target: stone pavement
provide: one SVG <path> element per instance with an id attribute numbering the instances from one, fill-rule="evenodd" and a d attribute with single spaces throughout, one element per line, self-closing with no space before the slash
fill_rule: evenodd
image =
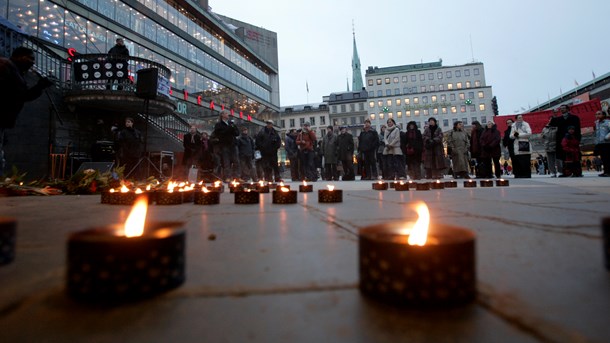
<path id="1" fill-rule="evenodd" d="M 318 204 L 316 193 L 300 194 L 297 205 L 273 205 L 270 194 L 263 195 L 260 205 L 233 205 L 233 195 L 225 191 L 218 206 L 179 205 L 149 207 L 148 220 L 182 220 L 187 233 L 186 281 L 181 287 L 152 299 L 113 307 L 94 306 L 75 302 L 64 294 L 67 234 L 111 222 L 123 222 L 130 208 L 100 204 L 100 196 L 0 197 L 0 215 L 18 218 L 17 259 L 11 264 L 0 267 L 0 341 L 5 342 L 449 342 L 610 342 L 610 274 L 603 266 L 600 220 L 610 214 L 610 180 L 588 172 L 584 178 L 554 179 L 536 176 L 531 179 L 510 179 L 511 187 L 464 189 L 460 180 L 458 189 L 418 192 L 372 191 L 370 181 L 334 182 L 344 193 L 343 204 Z M 393 308 L 362 297 L 358 289 L 358 229 L 367 225 L 415 217 L 406 205 L 415 199 L 427 202 L 434 222 L 466 227 L 476 232 L 478 297 L 472 305 L 446 310 L 420 310 Z M 327 182 L 313 183 L 316 190 Z"/>

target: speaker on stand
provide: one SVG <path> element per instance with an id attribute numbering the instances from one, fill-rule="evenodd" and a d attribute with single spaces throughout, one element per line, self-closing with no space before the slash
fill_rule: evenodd
<path id="1" fill-rule="evenodd" d="M 147 143 L 149 119 L 149 101 L 156 98 L 158 86 L 158 68 L 145 68 L 137 71 L 136 94 L 137 97 L 144 99 L 145 130 L 144 131 L 144 153 L 143 155 L 136 164 L 126 175 L 127 178 L 132 175 L 138 168 L 142 167 L 142 163 L 146 162 L 147 170 L 147 176 L 150 175 L 149 171 L 151 166 L 156 171 L 158 176 L 163 179 L 163 173 L 153 162 L 149 157 Z"/>

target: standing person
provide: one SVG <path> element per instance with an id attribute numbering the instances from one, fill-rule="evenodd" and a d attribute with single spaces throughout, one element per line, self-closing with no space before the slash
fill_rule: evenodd
<path id="1" fill-rule="evenodd" d="M 482 149 L 480 141 L 481 134 L 482 136 L 483 129 L 481 125 L 478 121 L 473 121 L 472 123 L 470 135 L 470 158 L 474 161 L 475 171 L 475 178 L 481 178 L 480 173 L 480 166 Z"/>
<path id="2" fill-rule="evenodd" d="M 376 153 L 379 143 L 379 137 L 376 131 L 372 127 L 369 119 L 365 119 L 364 123 L 364 127 L 358 138 L 358 150 L 361 155 L 363 162 L 362 174 L 365 175 L 361 180 L 368 180 L 377 179 L 378 175 L 376 164 Z"/>
<path id="3" fill-rule="evenodd" d="M 328 126 L 326 134 L 323 138 L 321 144 L 321 154 L 324 160 L 324 180 L 338 180 L 337 169 L 337 163 L 338 141 L 337 135 L 334 134 L 333 130 L 333 126 Z"/>
<path id="4" fill-rule="evenodd" d="M 517 121 L 511 126 L 511 136 L 514 137 L 514 147 L 513 172 L 515 178 L 531 178 L 531 147 L 529 139 L 532 134 L 531 128 L 529 124 L 523 120 L 523 116 L 518 114 Z"/>
<path id="5" fill-rule="evenodd" d="M 378 165 L 379 173 L 383 179 L 386 179 L 386 169 L 387 171 L 385 160 L 383 153 L 385 147 L 384 134 L 385 136 L 386 125 L 381 125 L 380 129 L 379 138 L 379 142 L 377 150 L 377 161 Z"/>
<path id="6" fill-rule="evenodd" d="M 316 136 L 315 132 L 311 131 L 309 122 L 305 122 L 301 131 L 302 132 L 298 134 L 296 142 L 300 149 L 301 154 L 302 158 L 303 172 L 303 178 L 307 180 L 312 182 L 317 181 L 317 177 L 318 178 L 314 163 L 314 145 L 316 141 Z"/>
<path id="7" fill-rule="evenodd" d="M 214 138 L 214 145 L 217 153 L 220 158 L 220 162 L 222 166 L 222 172 L 225 182 L 229 183 L 234 178 L 238 177 L 237 167 L 238 165 L 238 160 L 236 150 L 236 137 L 239 136 L 239 131 L 233 120 L 228 119 L 230 113 L 227 109 L 220 111 L 219 120 L 215 125 L 212 135 Z"/>
<path id="8" fill-rule="evenodd" d="M 0 111 L 0 175 L 3 175 L 5 165 L 4 148 L 5 132 L 15 127 L 17 118 L 23 107 L 25 102 L 32 101 L 39 97 L 44 89 L 54 84 L 46 78 L 41 78 L 35 86 L 28 88 L 25 78 L 26 74 L 35 63 L 35 58 L 33 50 L 25 47 L 18 47 L 13 52 L 10 59 L 4 58 L 0 58 L 0 103 L 3 107 Z"/>
<path id="9" fill-rule="evenodd" d="M 202 132 L 201 136 L 201 140 L 200 159 L 199 164 L 203 172 L 203 179 L 207 182 L 212 179 L 210 174 L 214 174 L 215 164 L 213 149 L 209 136 L 208 132 Z"/>
<path id="10" fill-rule="evenodd" d="M 493 178 L 494 174 L 496 178 L 500 178 L 502 173 L 500 164 L 501 148 L 501 136 L 494 121 L 488 121 L 486 124 L 486 128 L 483 132 L 480 139 L 482 151 L 481 150 L 482 172 L 482 177 L 487 178 Z M 492 161 L 493 163 L 493 173 L 492 170 Z"/>
<path id="11" fill-rule="evenodd" d="M 337 152 L 338 160 L 340 161 L 343 168 L 343 172 L 342 181 L 351 181 L 355 180 L 355 176 L 353 166 L 354 143 L 353 136 L 347 130 L 347 126 L 342 126 L 340 129 L 340 133 L 337 138 Z"/>
<path id="12" fill-rule="evenodd" d="M 117 135 L 118 155 L 118 165 L 124 165 L 125 169 L 124 172 L 126 176 L 130 175 L 135 167 L 142 153 L 142 148 L 143 138 L 141 132 L 137 129 L 133 127 L 134 123 L 134 119 L 131 117 L 126 117 L 125 122 L 125 127 L 119 131 Z"/>
<path id="13" fill-rule="evenodd" d="M 558 165 L 557 167 L 556 151 L 557 141 L 556 137 L 557 133 L 557 127 L 551 125 L 552 119 L 553 121 L 553 116 L 551 116 L 548 123 L 543 129 L 541 135 L 544 140 L 544 145 L 547 158 L 548 167 L 550 172 L 550 177 L 557 177 Z"/>
<path id="14" fill-rule="evenodd" d="M 439 179 L 443 177 L 442 172 L 446 168 L 443 147 L 443 136 L 442 129 L 437 124 L 437 120 L 433 117 L 428 118 L 428 125 L 424 131 L 423 137 L 424 149 L 424 165 L 426 172 L 426 176 L 435 179 Z"/>
<path id="15" fill-rule="evenodd" d="M 502 141 L 502 146 L 507 149 L 511 162 L 511 164 L 514 157 L 514 139 L 511 135 L 511 127 L 514 122 L 512 119 L 507 119 L 509 120 L 506 120 L 507 127 L 505 131 L 504 130 L 504 135 Z"/>
<path id="16" fill-rule="evenodd" d="M 603 111 L 597 111 L 596 115 L 595 130 L 595 144 L 594 154 L 601 156 L 601 162 L 603 165 L 603 173 L 599 174 L 600 177 L 610 177 L 610 121 L 606 115 Z M 595 164 L 597 171 L 600 171 L 599 166 L 599 160 L 598 158 Z"/>
<path id="17" fill-rule="evenodd" d="M 282 181 L 279 169 L 277 152 L 281 145 L 281 139 L 278 133 L 273 126 L 273 120 L 266 120 L 266 126 L 260 130 L 256 137 L 256 146 L 258 150 L 260 150 L 262 157 L 262 162 L 265 180 L 278 182 Z"/>
<path id="18" fill-rule="evenodd" d="M 400 129 L 396 125 L 394 119 L 390 118 L 386 121 L 387 127 L 384 134 L 385 147 L 383 154 L 386 161 L 387 173 L 384 177 L 388 180 L 394 180 L 400 178 L 401 176 L 399 168 L 401 164 L 399 159 L 404 158 L 400 146 Z"/>
<path id="19" fill-rule="evenodd" d="M 184 135 L 183 142 L 184 152 L 183 161 L 183 165 L 187 170 L 188 174 L 188 168 L 194 165 L 197 165 L 199 161 L 202 146 L 201 143 L 201 136 L 198 132 L 196 126 L 191 126 L 188 133 Z"/>
<path id="20" fill-rule="evenodd" d="M 577 116 L 570 113 L 570 107 L 567 105 L 561 105 L 560 108 L 561 115 L 554 117 L 551 121 L 550 125 L 557 127 L 556 144 L 556 158 L 562 166 L 565 159 L 565 152 L 562 146 L 562 141 L 566 134 L 568 126 L 574 126 L 575 131 L 574 136 L 580 143 L 581 139 L 581 131 L 580 118 Z M 566 177 L 563 175 L 559 175 L 559 177 Z"/>
<path id="21" fill-rule="evenodd" d="M 459 178 L 470 179 L 469 172 L 468 172 L 470 164 L 468 155 L 469 151 L 470 143 L 467 133 L 463 129 L 463 121 L 456 121 L 453 125 L 453 130 L 447 135 L 447 148 L 448 152 L 451 156 L 453 167 L 453 176 L 457 179 Z"/>
<path id="22" fill-rule="evenodd" d="M 582 177 L 583 176 L 582 172 L 580 146 L 580 141 L 576 137 L 576 130 L 574 126 L 569 126 L 567 129 L 568 131 L 562 141 L 562 148 L 565 153 L 564 166 L 563 175 L 573 177 Z"/>
<path id="23" fill-rule="evenodd" d="M 122 38 L 117 38 L 115 42 L 116 44 L 108 51 L 109 59 L 113 62 L 115 67 L 115 71 L 110 78 L 109 83 L 106 88 L 110 89 L 112 83 L 116 82 L 120 84 L 126 81 L 128 77 L 128 66 L 127 61 L 130 55 L 127 47 L 126 47 Z M 123 86 L 118 85 L 117 89 L 122 90 Z"/>
<path id="24" fill-rule="evenodd" d="M 291 179 L 293 181 L 300 181 L 299 170 L 299 160 L 298 155 L 299 151 L 296 142 L 297 133 L 295 129 L 290 129 L 285 139 L 285 148 L 287 157 L 290 163 Z"/>
<path id="25" fill-rule="evenodd" d="M 422 135 L 414 120 L 407 123 L 406 138 L 406 144 L 405 149 L 407 161 L 407 169 L 409 176 L 413 180 L 417 180 L 421 179 L 421 168 L 423 145 L 423 140 Z"/>
<path id="26" fill-rule="evenodd" d="M 255 143 L 253 138 L 249 136 L 247 127 L 243 127 L 241 130 L 241 134 L 237 141 L 238 154 L 240 163 L 241 175 L 241 179 L 245 181 L 252 180 L 253 182 L 257 182 L 257 176 L 254 165 L 254 159 Z"/>

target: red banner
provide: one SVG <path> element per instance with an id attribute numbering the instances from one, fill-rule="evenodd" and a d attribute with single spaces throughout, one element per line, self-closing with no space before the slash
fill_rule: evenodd
<path id="1" fill-rule="evenodd" d="M 581 125 L 581 130 L 583 133 L 592 132 L 595 125 L 595 113 L 601 109 L 600 99 L 595 98 L 589 101 L 571 105 L 570 110 L 571 113 L 580 117 Z M 534 134 L 539 134 L 549 121 L 549 117 L 553 115 L 553 110 L 542 111 L 523 114 L 523 118 L 530 126 Z M 507 127 L 506 120 L 511 119 L 514 121 L 517 115 L 503 115 L 494 117 L 494 121 L 497 125 L 498 130 L 503 133 Z M 560 115 L 559 112 L 555 115 Z"/>

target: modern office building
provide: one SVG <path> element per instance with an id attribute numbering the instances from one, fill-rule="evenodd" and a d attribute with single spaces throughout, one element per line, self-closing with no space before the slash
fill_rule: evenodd
<path id="1" fill-rule="evenodd" d="M 443 131 L 451 129 L 455 121 L 462 120 L 466 126 L 476 120 L 484 124 L 494 116 L 492 105 L 493 94 L 491 86 L 486 84 L 483 63 L 471 63 L 455 66 L 442 66 L 442 60 L 434 62 L 380 68 L 376 67 L 368 67 L 365 78 L 368 95 L 367 112 L 373 124 L 379 131 L 380 126 L 386 122 L 388 118 L 392 118 L 404 129 L 409 121 L 415 121 L 422 130 L 429 117 L 435 117 Z"/>
<path id="2" fill-rule="evenodd" d="M 266 119 L 277 120 L 279 111 L 279 86 L 277 52 L 277 35 L 273 32 L 212 13 L 206 1 L 172 0 L 85 0 L 71 1 L 49 0 L 32 1 L 20 0 L 0 0 L 0 53 L 7 57 L 16 46 L 25 45 L 35 50 L 38 72 L 55 80 L 57 85 L 33 104 L 29 104 L 21 114 L 16 128 L 9 133 L 10 142 L 27 132 L 37 137 L 32 144 L 7 147 L 7 160 L 35 176 L 49 175 L 51 163 L 49 154 L 64 154 L 68 162 L 76 156 L 84 160 L 92 160 L 91 152 L 99 141 L 111 140 L 110 128 L 114 124 L 122 125 L 124 116 L 136 117 L 136 127 L 150 136 L 147 143 L 149 151 L 170 151 L 178 154 L 182 151 L 181 138 L 191 124 L 203 131 L 211 131 L 221 109 L 229 109 L 240 126 L 261 126 Z M 145 85 L 138 83 L 139 71 L 153 68 L 158 74 L 156 89 L 148 100 L 136 91 Z M 118 38 L 123 38 L 131 55 L 126 64 L 111 58 L 106 54 Z M 119 71 L 125 75 L 117 81 Z M 38 76 L 29 75 L 34 83 Z"/>

